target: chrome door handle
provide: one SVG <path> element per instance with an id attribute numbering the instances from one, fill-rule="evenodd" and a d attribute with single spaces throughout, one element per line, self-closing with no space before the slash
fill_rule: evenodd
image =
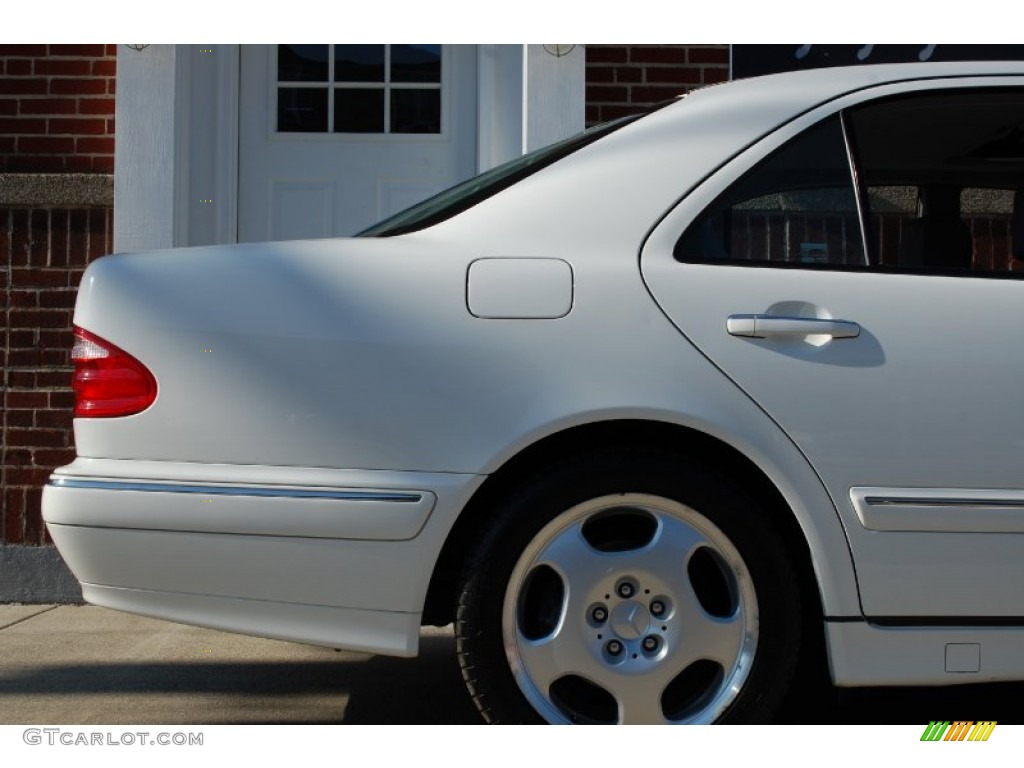
<path id="1" fill-rule="evenodd" d="M 730 335 L 751 338 L 786 337 L 814 335 L 826 335 L 835 339 L 844 338 L 856 338 L 860 333 L 859 323 L 845 320 L 821 318 L 791 317 L 757 314 L 738 314 L 727 317 L 727 331 Z"/>

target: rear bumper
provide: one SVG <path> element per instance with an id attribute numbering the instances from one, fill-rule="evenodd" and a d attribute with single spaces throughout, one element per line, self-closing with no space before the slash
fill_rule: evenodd
<path id="1" fill-rule="evenodd" d="M 80 459 L 56 472 L 43 492 L 43 514 L 54 541 L 82 586 L 85 599 L 96 604 L 194 624 L 283 639 L 401 655 L 414 655 L 420 615 L 435 561 L 454 518 L 483 478 L 471 475 L 189 464 Z"/>

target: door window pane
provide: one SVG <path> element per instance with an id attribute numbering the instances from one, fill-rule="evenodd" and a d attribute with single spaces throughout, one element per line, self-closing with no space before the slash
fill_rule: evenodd
<path id="1" fill-rule="evenodd" d="M 326 82 L 328 78 L 328 45 L 278 45 L 278 55 L 277 80 L 285 82 Z"/>
<path id="2" fill-rule="evenodd" d="M 334 45 L 335 79 L 338 82 L 384 82 L 386 45 Z"/>
<path id="3" fill-rule="evenodd" d="M 278 88 L 278 131 L 287 132 L 322 132 L 327 130 L 328 116 L 328 92 L 326 88 Z"/>
<path id="4" fill-rule="evenodd" d="M 857 205 L 841 123 L 838 117 L 833 117 L 801 134 L 749 171 L 713 203 L 687 230 L 675 248 L 675 257 L 683 262 L 767 264 L 812 267 L 847 265 L 863 265 L 865 261 Z"/>
<path id="5" fill-rule="evenodd" d="M 937 91 L 882 100 L 851 110 L 850 123 L 861 179 L 866 189 L 871 240 L 877 262 L 898 269 L 963 273 L 1004 272 L 1018 268 L 1013 239 L 1014 217 L 1024 220 L 1024 213 L 1014 205 L 1017 190 L 1024 188 L 1024 92 L 1005 89 L 980 89 L 968 91 Z M 899 205 L 894 204 L 894 190 L 899 190 Z"/>
<path id="6" fill-rule="evenodd" d="M 435 89 L 428 90 L 420 89 L 400 89 L 396 88 L 391 91 L 391 133 L 423 134 L 440 133 L 441 125 L 441 106 L 440 91 Z"/>
<path id="7" fill-rule="evenodd" d="M 384 131 L 384 89 L 369 89 L 337 88 L 335 92 L 334 131 L 352 133 L 380 133 Z"/>
<path id="8" fill-rule="evenodd" d="M 441 45 L 391 45 L 391 81 L 397 83 L 441 83 Z"/>

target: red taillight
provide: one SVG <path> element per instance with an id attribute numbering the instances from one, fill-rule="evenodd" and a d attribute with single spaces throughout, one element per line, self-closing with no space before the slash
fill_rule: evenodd
<path id="1" fill-rule="evenodd" d="M 112 344 L 80 328 L 74 327 L 75 342 L 71 356 L 74 365 L 73 388 L 76 398 L 74 417 L 115 417 L 136 414 L 148 408 L 156 399 L 157 385 L 152 373 L 138 360 Z"/>

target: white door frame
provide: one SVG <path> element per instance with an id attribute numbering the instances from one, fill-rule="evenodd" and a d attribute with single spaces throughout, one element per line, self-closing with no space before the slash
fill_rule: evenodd
<path id="1" fill-rule="evenodd" d="M 140 50 L 118 45 L 117 57 L 118 77 L 116 102 L 114 247 L 121 252 L 238 241 L 238 117 L 240 52 L 239 45 L 150 45 Z M 484 170 L 529 150 L 582 130 L 584 123 L 584 46 L 578 45 L 560 57 L 548 52 L 555 46 L 531 45 L 478 45 L 477 50 L 478 82 L 478 170 Z"/>

